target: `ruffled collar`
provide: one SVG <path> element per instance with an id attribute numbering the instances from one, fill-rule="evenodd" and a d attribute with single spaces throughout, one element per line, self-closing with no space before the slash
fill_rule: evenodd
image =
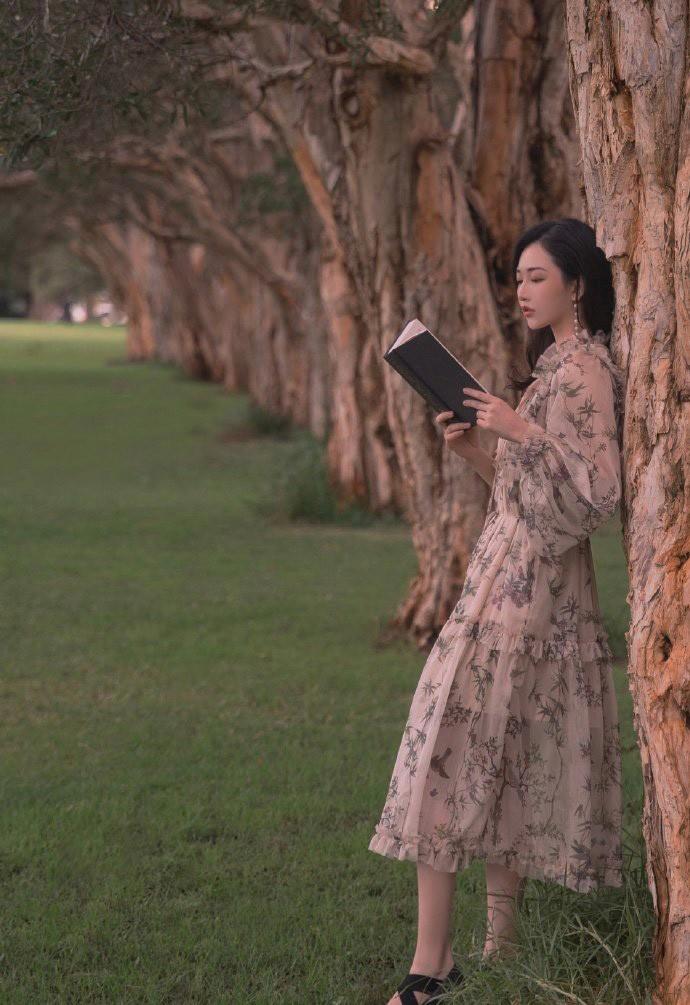
<path id="1" fill-rule="evenodd" d="M 581 329 L 579 333 L 559 342 L 555 341 L 544 350 L 537 359 L 531 376 L 538 377 L 553 373 L 557 365 L 566 353 L 582 347 L 588 348 L 595 346 L 602 346 L 608 355 L 607 336 L 603 330 L 597 330 L 592 336 L 586 329 Z"/>
<path id="2" fill-rule="evenodd" d="M 612 377 L 615 389 L 615 407 L 618 420 L 622 417 L 625 404 L 627 377 L 623 370 L 612 360 L 608 347 L 608 338 L 603 330 L 598 330 L 591 336 L 587 330 L 581 329 L 579 334 L 570 337 L 560 342 L 555 342 L 548 346 L 538 357 L 531 375 L 536 378 L 547 377 L 555 372 L 556 368 L 568 353 L 580 348 L 593 352 L 604 362 Z"/>

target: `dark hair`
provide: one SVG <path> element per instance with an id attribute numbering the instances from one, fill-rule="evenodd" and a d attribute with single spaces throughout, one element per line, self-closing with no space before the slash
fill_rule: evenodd
<path id="1" fill-rule="evenodd" d="M 610 336 L 615 306 L 615 297 L 611 266 L 602 249 L 597 246 L 594 228 L 575 218 L 563 218 L 539 223 L 524 231 L 514 247 L 511 278 L 513 282 L 521 255 L 527 246 L 537 242 L 547 251 L 567 281 L 582 279 L 584 287 L 578 309 L 581 326 L 593 334 L 599 330 Z M 551 325 L 530 331 L 526 347 L 526 360 L 531 373 L 540 354 L 555 341 Z M 523 391 L 535 380 L 532 376 L 523 377 L 514 371 L 510 375 L 509 387 Z"/>

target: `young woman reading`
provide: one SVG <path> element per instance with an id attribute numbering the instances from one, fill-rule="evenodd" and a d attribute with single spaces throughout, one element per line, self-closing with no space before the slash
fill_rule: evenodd
<path id="1" fill-rule="evenodd" d="M 457 872 L 477 858 L 486 863 L 487 927 L 483 955 L 516 951 L 514 912 L 528 877 L 551 881 L 579 891 L 622 885 L 620 748 L 617 707 L 612 677 L 612 657 L 598 602 L 589 535 L 615 512 L 621 493 L 619 433 L 623 400 L 623 378 L 607 350 L 615 305 L 611 270 L 590 226 L 571 218 L 537 224 L 520 237 L 512 257 L 517 297 L 529 329 L 526 352 L 530 376 L 512 381 L 524 393 L 515 410 L 497 395 L 467 389 L 465 400 L 477 408 L 477 426 L 456 422 L 451 411 L 437 415 L 447 446 L 492 485 L 485 524 L 469 561 L 461 596 L 434 643 L 415 691 L 381 815 L 368 848 L 384 856 L 417 863 L 418 937 L 410 970 L 387 1005 L 430 1005 L 464 975 L 453 959 L 450 924 Z M 482 428 L 499 435 L 493 457 L 481 448 Z"/>

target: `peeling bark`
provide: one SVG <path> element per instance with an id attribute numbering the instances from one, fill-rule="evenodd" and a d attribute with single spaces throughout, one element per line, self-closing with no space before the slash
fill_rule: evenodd
<path id="1" fill-rule="evenodd" d="M 362 41 L 366 56 L 353 68 L 345 49 L 358 25 L 357 6 L 341 8 L 340 16 L 321 4 L 314 7 L 325 26 L 323 32 L 251 17 L 227 45 L 228 63 L 215 69 L 279 134 L 297 166 L 323 228 L 325 240 L 320 280 L 330 345 L 332 421 L 328 450 L 329 468 L 342 496 L 364 500 L 372 510 L 402 509 L 410 523 L 420 568 L 394 621 L 422 646 L 429 645 L 457 598 L 469 556 L 484 519 L 487 491 L 483 482 L 446 449 L 428 408 L 382 361 L 382 354 L 410 316 L 420 316 L 495 392 L 516 403 L 505 387 L 505 372 L 523 351 L 523 335 L 509 263 L 513 243 L 524 226 L 545 210 L 559 216 L 577 213 L 581 204 L 580 173 L 563 48 L 562 7 L 548 4 L 537 23 L 530 5 L 516 0 L 509 6 L 487 3 L 455 20 L 463 36 L 457 44 L 427 30 L 427 20 L 414 5 L 391 4 L 405 37 L 394 46 L 372 45 L 371 37 Z M 295 87 L 295 52 L 313 57 L 313 64 L 299 70 L 300 87 Z M 215 37 L 216 54 L 224 52 L 224 39 Z"/>
<path id="2" fill-rule="evenodd" d="M 587 8 L 568 0 L 569 71 L 576 119 L 584 153 L 584 181 L 589 215 L 596 225 L 598 241 L 613 264 L 617 299 L 613 354 L 628 373 L 623 443 L 624 495 L 622 510 L 630 582 L 629 677 L 644 777 L 643 831 L 647 850 L 646 871 L 657 915 L 654 950 L 658 984 L 654 1002 L 677 1005 L 690 1002 L 690 827 L 690 495 L 690 130 L 689 15 L 687 3 L 675 0 L 660 6 L 601 0 Z"/>

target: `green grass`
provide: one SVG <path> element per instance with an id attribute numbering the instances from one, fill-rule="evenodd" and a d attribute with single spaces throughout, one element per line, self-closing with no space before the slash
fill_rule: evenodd
<path id="1" fill-rule="evenodd" d="M 318 487 L 315 522 L 270 519 L 265 500 L 279 488 L 303 437 L 259 420 L 247 397 L 187 379 L 173 365 L 125 363 L 123 330 L 7 322 L 0 325 L 2 576 L 2 681 L 0 876 L 3 910 L 0 950 L 0 999 L 6 1003 L 291 1003 L 384 1005 L 411 959 L 417 919 L 414 865 L 387 861 L 367 851 L 424 655 L 399 640 L 383 645 L 379 636 L 416 570 L 408 529 L 393 520 L 353 526 L 337 521 Z M 645 1003 L 651 906 L 640 867 L 641 779 L 623 665 L 616 669 L 623 730 L 630 867 L 627 888 L 580 896 L 553 884 L 529 883 L 523 916 L 526 950 L 518 974 L 507 964 L 472 974 L 460 1001 Z M 609 526 L 594 540 L 600 598 L 613 644 L 622 652 L 627 585 L 616 527 Z M 458 961 L 482 945 L 485 907 L 482 865 L 476 862 L 458 877 L 455 950 Z M 310 511 L 303 487 L 291 512 Z"/>

